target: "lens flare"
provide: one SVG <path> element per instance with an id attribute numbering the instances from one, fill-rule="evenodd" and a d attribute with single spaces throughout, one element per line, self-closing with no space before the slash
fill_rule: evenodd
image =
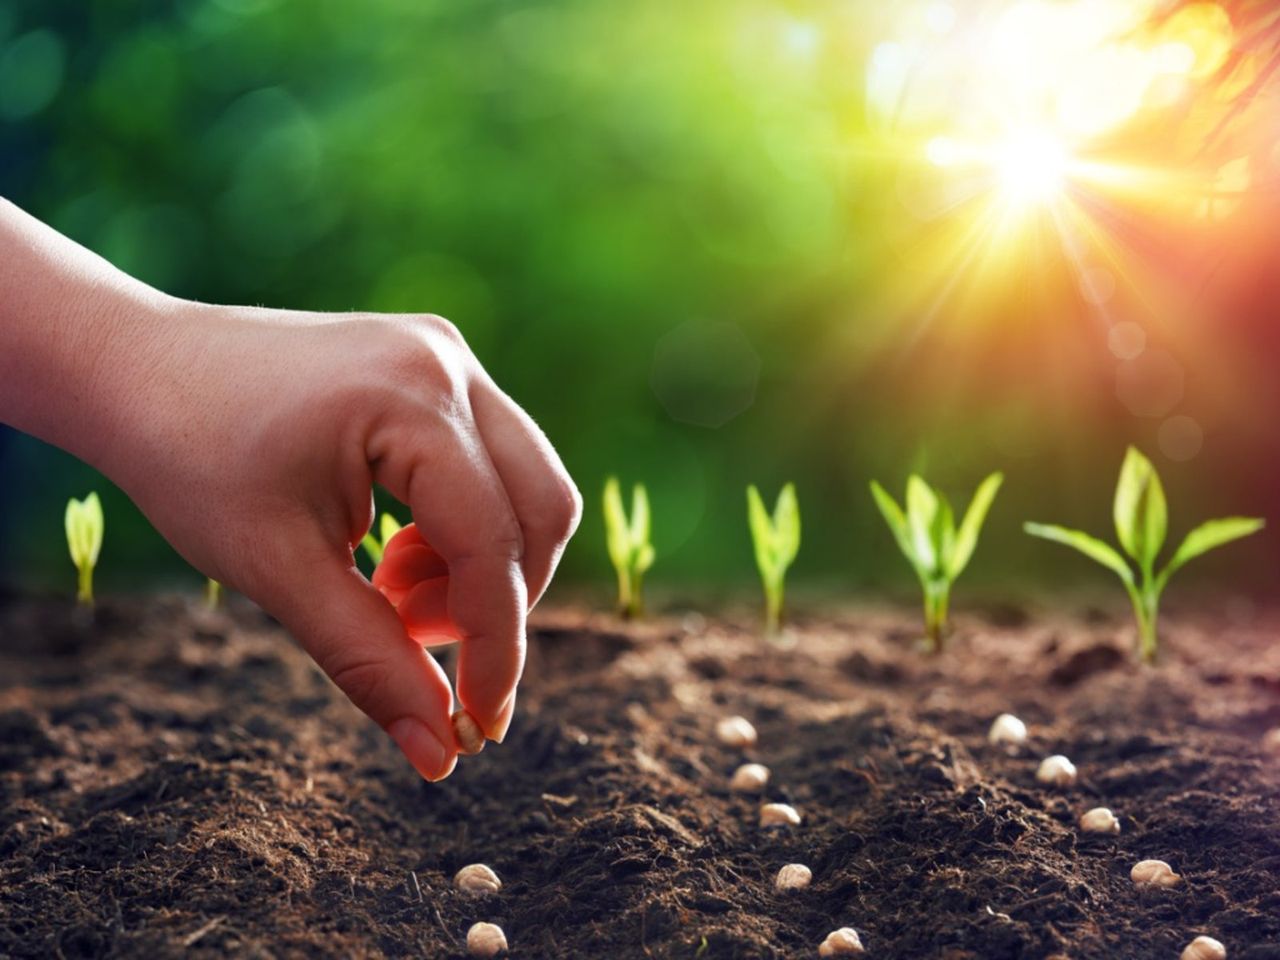
<path id="1" fill-rule="evenodd" d="M 1015 135 L 999 145 L 995 153 L 995 164 L 1002 193 L 1010 203 L 1020 206 L 1049 203 L 1060 195 L 1067 183 L 1068 154 L 1060 140 L 1045 132 L 1036 131 Z"/>

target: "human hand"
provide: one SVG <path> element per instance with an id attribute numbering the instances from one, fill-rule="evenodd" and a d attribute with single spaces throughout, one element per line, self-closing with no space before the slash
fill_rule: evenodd
<path id="1" fill-rule="evenodd" d="M 127 338 L 108 392 L 118 430 L 91 458 L 129 494 L 170 543 L 200 571 L 246 594 L 283 622 L 347 696 L 391 735 L 423 777 L 436 781 L 452 772 L 458 750 L 450 723 L 453 700 L 448 680 L 434 658 L 409 636 L 391 604 L 357 571 L 352 552 L 372 523 L 371 485 L 376 481 L 408 506 L 443 570 L 429 605 L 434 634 L 459 638 L 457 698 L 487 736 L 500 742 L 509 727 L 525 656 L 525 614 L 545 589 L 581 513 L 580 496 L 550 444 L 530 418 L 492 382 L 452 325 L 434 316 L 326 315 L 170 302 Z"/>

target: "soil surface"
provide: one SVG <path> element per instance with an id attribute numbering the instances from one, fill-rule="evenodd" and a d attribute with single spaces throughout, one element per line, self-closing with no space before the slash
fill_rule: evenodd
<path id="1" fill-rule="evenodd" d="M 790 651 L 764 644 L 748 615 L 721 621 L 673 616 L 631 626 L 573 609 L 538 613 L 520 708 L 506 744 L 489 747 L 440 785 L 421 782 L 378 729 L 353 710 L 280 629 L 250 607 L 208 615 L 191 599 L 104 604 L 90 623 L 62 604 L 0 600 L 0 957 L 201 956 L 462 957 L 466 929 L 478 919 L 502 925 L 516 957 L 812 957 L 830 929 L 854 926 L 872 958 L 1172 958 L 1200 932 L 1224 941 L 1233 960 L 1280 958 L 1280 757 L 1263 752 L 1261 735 L 1280 723 L 1280 617 L 1250 612 L 1232 619 L 1191 612 L 1167 620 L 1162 664 L 1146 669 L 1131 662 L 1129 625 L 1101 614 L 1044 616 L 1010 607 L 960 619 L 948 652 L 932 658 L 915 650 L 915 616 L 887 609 L 854 609 L 798 623 Z M 476 901 L 451 889 L 453 872 L 469 862 L 489 863 L 504 880 L 501 894 Z M 1140 892 L 1128 872 L 1143 858 L 1166 859 L 1185 879 L 1177 889 Z M 761 734 L 756 749 L 737 751 L 716 742 L 715 722 L 733 713 L 749 717 Z M 728 777 L 744 759 L 766 763 L 773 775 L 763 798 L 730 793 Z M 1002 711 L 1017 713 L 1031 729 L 1024 748 L 989 747 L 986 729 Z M 1080 769 L 1074 788 L 1045 788 L 1034 780 L 1040 758 L 1065 753 Z M 763 800 L 791 802 L 804 817 L 799 828 L 761 829 L 757 809 Z M 1118 836 L 1082 834 L 1076 819 L 1093 806 L 1110 806 L 1123 824 Z M 813 868 L 809 889 L 775 893 L 774 874 L 793 861 Z"/>

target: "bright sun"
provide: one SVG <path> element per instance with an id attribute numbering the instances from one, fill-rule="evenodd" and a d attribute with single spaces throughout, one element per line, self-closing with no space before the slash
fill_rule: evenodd
<path id="1" fill-rule="evenodd" d="M 1048 132 L 1032 131 L 1011 136 L 996 147 L 992 159 L 999 181 L 1000 190 L 1008 202 L 1019 206 L 1047 204 L 1060 195 L 1067 183 L 1069 155 L 1061 141 Z"/>

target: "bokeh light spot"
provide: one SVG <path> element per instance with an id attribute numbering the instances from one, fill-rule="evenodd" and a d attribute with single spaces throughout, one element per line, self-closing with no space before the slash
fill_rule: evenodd
<path id="1" fill-rule="evenodd" d="M 1175 415 L 1163 421 L 1158 432 L 1158 443 L 1161 450 L 1170 460 L 1181 462 L 1191 460 L 1199 454 L 1203 446 L 1204 438 L 1203 429 L 1195 419 L 1186 415 Z"/>
<path id="2" fill-rule="evenodd" d="M 1133 415 L 1143 417 L 1164 417 L 1182 400 L 1184 392 L 1184 374 L 1181 366 L 1171 354 L 1161 349 L 1148 349 L 1136 358 L 1122 362 L 1117 369 L 1116 388 L 1118 398 Z"/>
<path id="3" fill-rule="evenodd" d="M 1145 348 L 1147 339 L 1145 330 L 1138 324 L 1131 321 L 1123 321 L 1114 325 L 1108 333 L 1108 346 L 1113 355 L 1122 360 L 1131 360 L 1139 356 Z"/>
<path id="4" fill-rule="evenodd" d="M 722 426 L 749 408 L 754 400 L 761 367 L 759 356 L 741 328 L 732 322 L 688 321 L 664 336 L 656 346 L 651 377 L 652 389 L 665 410 L 675 421 L 713 428 Z"/>
<path id="5" fill-rule="evenodd" d="M 11 121 L 21 120 L 36 114 L 45 109 L 54 99 L 62 85 L 65 59 L 62 43 L 56 35 L 46 30 L 35 30 L 20 36 L 0 49 L 0 118 Z"/>

